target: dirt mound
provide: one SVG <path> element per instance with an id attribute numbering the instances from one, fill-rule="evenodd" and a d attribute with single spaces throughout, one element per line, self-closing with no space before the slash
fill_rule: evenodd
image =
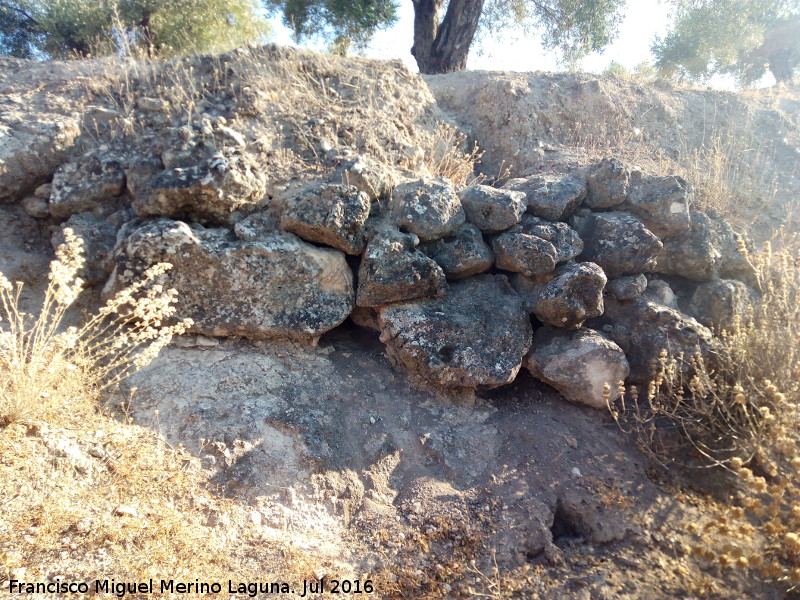
<path id="1" fill-rule="evenodd" d="M 793 205 L 800 189 L 800 128 L 796 90 L 739 93 L 683 87 L 661 81 L 647 82 L 583 74 L 513 73 L 471 71 L 424 77 L 440 108 L 486 150 L 480 170 L 493 177 L 508 167 L 512 177 L 582 166 L 602 155 L 615 154 L 653 171 L 696 168 L 717 169 L 716 177 L 763 199 L 742 222 L 758 219 L 752 230 L 762 240 L 787 220 L 787 213 L 795 210 L 793 226 L 800 224 L 800 214 Z"/>

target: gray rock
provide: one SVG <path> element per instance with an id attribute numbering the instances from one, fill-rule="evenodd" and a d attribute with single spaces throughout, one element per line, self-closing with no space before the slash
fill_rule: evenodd
<path id="1" fill-rule="evenodd" d="M 656 271 L 668 275 L 678 275 L 696 281 L 707 281 L 715 278 L 738 279 L 757 289 L 758 283 L 755 269 L 744 251 L 746 244 L 744 238 L 733 231 L 729 224 L 722 220 L 710 217 L 703 213 L 694 212 L 691 214 L 692 222 L 690 230 L 665 240 L 663 249 L 658 256 Z"/>
<path id="2" fill-rule="evenodd" d="M 114 270 L 104 290 L 106 297 L 133 283 L 147 267 L 160 262 L 170 262 L 174 267 L 165 274 L 165 287 L 178 290 L 176 318 L 192 318 L 194 322 L 191 332 L 214 337 L 239 336 L 256 339 L 285 338 L 311 340 L 344 322 L 354 304 L 353 277 L 342 251 L 311 246 L 290 233 L 276 233 L 254 242 L 239 241 L 229 229 L 192 227 L 183 222 L 162 219 L 150 222 L 134 230 L 116 249 Z"/>
<path id="3" fill-rule="evenodd" d="M 358 157 L 344 162 L 337 171 L 334 177 L 335 181 L 347 185 L 354 186 L 360 191 L 365 193 L 372 201 L 388 198 L 398 182 L 397 174 L 392 168 L 367 157 Z"/>
<path id="4" fill-rule="evenodd" d="M 607 279 L 602 269 L 594 263 L 570 263 L 557 268 L 553 274 L 530 278 L 520 275 L 515 276 L 512 281 L 515 288 L 522 297 L 526 308 L 534 314 L 542 322 L 559 328 L 578 329 L 586 319 L 597 317 L 603 314 L 603 292 Z"/>
<path id="5" fill-rule="evenodd" d="M 459 195 L 467 220 L 477 226 L 482 231 L 489 233 L 500 232 L 517 224 L 525 211 L 525 194 L 521 192 L 498 189 L 483 185 L 476 185 L 462 190 Z"/>
<path id="6" fill-rule="evenodd" d="M 252 213 L 234 225 L 234 232 L 239 239 L 250 242 L 258 241 L 273 234 L 278 232 L 280 228 L 280 218 L 270 209 L 265 210 Z"/>
<path id="7" fill-rule="evenodd" d="M 642 295 L 644 299 L 667 306 L 676 310 L 680 310 L 677 296 L 668 282 L 657 278 L 653 278 L 648 281 L 647 286 Z"/>
<path id="8" fill-rule="evenodd" d="M 165 112 L 169 110 L 169 101 L 159 98 L 145 97 L 141 97 L 136 100 L 136 104 L 139 109 L 150 112 Z"/>
<path id="9" fill-rule="evenodd" d="M 543 327 L 536 331 L 533 337 L 532 348 L 525 361 L 525 365 L 534 377 L 554 387 L 568 401 L 600 409 L 607 407 L 604 392 L 606 383 L 610 389 L 609 402 L 618 399 L 618 382 L 623 381 L 627 378 L 630 368 L 624 352 L 616 343 L 598 332 L 587 328 L 570 331 L 548 327 Z"/>
<path id="10" fill-rule="evenodd" d="M 558 221 L 567 219 L 586 197 L 587 189 L 585 181 L 580 177 L 568 176 L 557 179 L 535 176 L 530 178 L 509 180 L 504 187 L 524 192 L 526 196 L 525 200 L 528 212 L 547 220 Z"/>
<path id="11" fill-rule="evenodd" d="M 440 295 L 444 292 L 447 286 L 444 273 L 437 263 L 417 249 L 418 237 L 402 233 L 386 227 L 379 230 L 369 242 L 360 265 L 358 276 L 357 305 L 364 307 L 373 307 L 389 303 Z"/>
<path id="12" fill-rule="evenodd" d="M 73 146 L 81 131 L 78 118 L 60 114 L 41 112 L 41 108 L 34 108 L 35 114 L 16 114 L 12 113 L 0 115 L 0 131 L 3 137 L 0 147 L 0 204 L 15 201 L 52 177 L 54 172 L 67 158 L 67 153 Z"/>
<path id="13" fill-rule="evenodd" d="M 673 175 L 663 177 L 646 177 L 630 188 L 627 199 L 620 207 L 637 215 L 654 234 L 663 239 L 689 230 L 691 223 L 689 209 L 693 196 L 692 186 L 680 177 Z"/>
<path id="14" fill-rule="evenodd" d="M 492 241 L 496 267 L 530 276 L 551 273 L 557 265 L 567 262 L 580 254 L 583 249 L 583 243 L 577 233 L 565 223 L 545 221 L 534 216 L 525 214 L 518 225 L 495 237 Z"/>
<path id="15" fill-rule="evenodd" d="M 651 232 L 639 218 L 628 212 L 615 211 L 603 213 L 583 213 L 574 217 L 572 223 L 585 243 L 581 256 L 582 260 L 594 262 L 601 266 L 609 278 L 615 278 L 625 275 L 651 271 L 655 268 L 657 257 L 663 246 L 661 241 Z"/>
<path id="16" fill-rule="evenodd" d="M 415 234 L 422 242 L 453 235 L 465 220 L 465 214 L 451 182 L 444 178 L 423 178 L 398 185 L 393 192 L 390 207 L 394 223 L 403 230 Z"/>
<path id="17" fill-rule="evenodd" d="M 480 230 L 474 224 L 466 223 L 459 228 L 454 237 L 434 241 L 423 245 L 419 248 L 434 260 L 442 269 L 448 279 L 459 279 L 487 271 L 492 266 L 494 258 L 491 250 L 484 240 Z"/>
<path id="18" fill-rule="evenodd" d="M 355 187 L 338 184 L 324 184 L 320 186 L 315 186 L 289 201 L 287 208 L 281 218 L 281 229 L 291 232 L 308 241 L 324 244 L 337 248 L 349 254 L 360 254 L 364 247 L 364 226 L 369 215 L 371 202 L 369 197 Z"/>
<path id="19" fill-rule="evenodd" d="M 711 331 L 691 317 L 677 310 L 649 300 L 643 297 L 632 301 L 619 302 L 612 297 L 606 297 L 604 315 L 587 323 L 590 327 L 600 330 L 621 347 L 628 357 L 631 369 L 630 381 L 637 384 L 647 385 L 657 374 L 662 351 L 679 360 L 682 375 L 687 379 L 693 372 L 689 360 L 696 354 L 708 357 L 715 346 Z"/>
<path id="20" fill-rule="evenodd" d="M 83 255 L 86 262 L 77 275 L 91 285 L 102 283 L 106 281 L 112 269 L 112 261 L 118 233 L 123 226 L 134 217 L 131 210 L 120 210 L 107 217 L 99 217 L 89 212 L 80 213 L 72 216 L 58 228 L 54 232 L 51 238 L 51 243 L 54 249 L 65 242 L 64 230 L 71 229 L 74 235 L 83 242 Z"/>
<path id="21" fill-rule="evenodd" d="M 624 276 L 609 280 L 606 285 L 606 290 L 614 296 L 618 300 L 631 300 L 640 297 L 647 287 L 648 283 L 647 278 L 642 274 Z"/>
<path id="22" fill-rule="evenodd" d="M 749 316 L 749 308 L 757 302 L 756 294 L 742 282 L 737 280 L 714 280 L 698 286 L 693 295 L 689 307 L 689 313 L 704 325 L 717 331 L 722 330 L 735 331 L 742 325 L 747 324 Z"/>
<path id="23" fill-rule="evenodd" d="M 82 161 L 67 163 L 58 168 L 54 174 L 49 202 L 49 210 L 51 215 L 57 218 L 66 218 L 77 213 L 91 211 L 112 198 L 121 194 L 125 187 L 125 174 L 120 162 L 113 160 L 104 160 L 94 157 L 88 157 Z"/>
<path id="24" fill-rule="evenodd" d="M 128 170 L 128 186 L 134 196 L 133 206 L 141 217 L 159 216 L 179 217 L 185 214 L 198 221 L 216 224 L 233 224 L 244 215 L 256 209 L 265 196 L 267 176 L 254 157 L 247 153 L 227 153 L 217 152 L 209 158 L 192 167 L 167 169 L 154 174 L 152 165 L 143 165 Z"/>
<path id="25" fill-rule="evenodd" d="M 37 196 L 33 195 L 31 196 L 27 196 L 22 199 L 21 204 L 26 213 L 32 217 L 37 218 L 45 218 L 50 216 L 48 201 Z"/>
<path id="26" fill-rule="evenodd" d="M 618 159 L 606 158 L 599 163 L 589 168 L 586 173 L 587 196 L 585 202 L 590 208 L 611 208 L 620 204 L 626 199 L 632 173 L 630 168 Z"/>
<path id="27" fill-rule="evenodd" d="M 52 184 L 47 183 L 39 186 L 34 190 L 34 196 L 49 202 L 52 190 Z"/>
<path id="28" fill-rule="evenodd" d="M 530 346 L 531 334 L 530 320 L 521 300 L 504 276 L 479 275 L 450 285 L 444 297 L 388 306 L 379 309 L 379 321 L 381 328 L 381 339 L 386 345 L 390 359 L 428 381 L 450 388 L 490 388 L 506 384 L 513 381 Z"/>

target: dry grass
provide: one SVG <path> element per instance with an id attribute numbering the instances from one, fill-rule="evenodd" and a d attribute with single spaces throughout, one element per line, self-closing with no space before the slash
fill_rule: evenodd
<path id="1" fill-rule="evenodd" d="M 484 152 L 480 150 L 476 142 L 466 152 L 467 142 L 467 136 L 452 126 L 443 122 L 438 124 L 428 147 L 424 148 L 424 161 L 430 173 L 436 177 L 443 177 L 449 179 L 455 184 L 468 185 L 474 185 L 482 182 L 486 178 L 476 174 L 476 167 L 480 162 Z"/>
<path id="2" fill-rule="evenodd" d="M 727 502 L 715 504 L 716 519 L 702 531 L 690 529 L 697 543 L 687 550 L 701 560 L 723 568 L 739 568 L 792 590 L 800 584 L 800 490 L 795 483 L 800 480 L 800 258 L 800 238 L 780 238 L 780 249 L 774 250 L 770 244 L 751 257 L 758 271 L 762 300 L 752 305 L 745 321 L 719 335 L 720 344 L 712 366 L 699 357 L 691 357 L 693 376 L 688 381 L 680 378 L 679 358 L 662 355 L 660 372 L 643 396 L 634 388 L 621 387 L 621 403 L 610 410 L 624 432 L 634 437 L 640 447 L 664 466 L 722 467 L 736 476 L 735 492 Z"/>
<path id="3" fill-rule="evenodd" d="M 652 151 L 652 143 L 643 139 L 641 132 L 623 119 L 605 125 L 605 130 L 598 133 L 596 124 L 585 131 L 580 125 L 571 132 L 570 144 L 583 149 L 593 161 L 612 155 L 657 175 L 679 175 L 691 183 L 695 191 L 695 209 L 714 211 L 737 227 L 748 230 L 754 217 L 770 206 L 777 199 L 778 183 L 773 166 L 774 155 L 753 131 L 738 135 L 711 127 L 711 132 L 703 136 L 699 145 L 691 143 L 683 130 L 679 130 L 677 152 L 668 155 L 664 150 Z"/>
<path id="4" fill-rule="evenodd" d="M 16 421 L 43 418 L 72 404 L 94 398 L 104 390 L 115 386 L 133 372 L 148 364 L 171 339 L 173 335 L 183 333 L 192 323 L 188 320 L 167 327 L 161 323 L 174 315 L 175 290 L 165 290 L 158 280 L 170 266 L 165 264 L 152 266 L 140 281 L 111 299 L 81 327 L 63 327 L 64 317 L 82 290 L 83 282 L 77 275 L 84 263 L 82 243 L 70 229 L 65 229 L 66 242 L 58 248 L 50 269 L 50 280 L 39 315 L 29 315 L 22 312 L 19 306 L 23 283 L 13 285 L 0 273 L 0 374 L 0 427 Z"/>

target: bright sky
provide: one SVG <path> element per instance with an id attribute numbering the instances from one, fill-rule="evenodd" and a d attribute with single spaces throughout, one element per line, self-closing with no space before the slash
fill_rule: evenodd
<path id="1" fill-rule="evenodd" d="M 604 70 L 613 59 L 630 69 L 640 62 L 651 59 L 649 51 L 654 34 L 663 34 L 666 29 L 668 8 L 662 0 L 631 0 L 626 10 L 626 16 L 616 41 L 601 54 L 587 57 L 582 64 L 582 70 L 596 72 Z M 559 71 L 556 54 L 544 52 L 537 38 L 524 36 L 519 31 L 505 30 L 501 38 L 485 40 L 482 47 L 473 46 L 468 61 L 468 69 L 516 71 Z M 366 53 L 367 57 L 385 59 L 402 59 L 412 70 L 416 71 L 416 64 L 410 53 L 413 36 L 413 8 L 410 0 L 399 0 L 399 22 L 390 30 L 378 32 Z M 290 32 L 276 17 L 273 21 L 274 42 L 285 45 L 294 45 Z M 323 50 L 325 46 L 312 44 L 302 45 Z"/>
<path id="2" fill-rule="evenodd" d="M 624 10 L 625 17 L 615 41 L 602 52 L 590 55 L 581 62 L 581 71 L 599 73 L 606 69 L 613 60 L 631 70 L 642 61 L 653 61 L 650 49 L 655 35 L 664 35 L 669 25 L 669 5 L 663 0 L 629 0 L 628 5 Z M 528 71 L 559 71 L 558 58 L 555 53 L 543 50 L 537 37 L 524 35 L 520 30 L 503 30 L 501 37 L 484 40 L 482 45 L 473 44 L 466 68 L 475 70 Z M 410 0 L 399 0 L 399 22 L 390 30 L 377 32 L 366 53 L 366 57 L 382 59 L 402 59 L 414 73 L 418 68 L 410 52 L 413 38 L 413 7 Z M 284 45 L 295 45 L 290 30 L 283 26 L 278 17 L 273 20 L 273 42 Z M 732 78 L 715 78 L 708 83 L 711 87 L 733 89 L 734 85 Z M 303 43 L 304 47 L 325 50 L 325 44 Z M 764 81 L 767 86 L 773 81 Z"/>

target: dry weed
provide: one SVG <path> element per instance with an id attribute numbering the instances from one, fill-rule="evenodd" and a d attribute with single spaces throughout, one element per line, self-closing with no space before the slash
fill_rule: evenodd
<path id="1" fill-rule="evenodd" d="M 150 362 L 175 334 L 183 333 L 191 324 L 189 320 L 170 326 L 162 326 L 162 322 L 174 314 L 175 290 L 165 290 L 157 280 L 170 266 L 165 264 L 156 265 L 146 272 L 143 279 L 108 301 L 97 314 L 80 327 L 63 327 L 64 317 L 82 290 L 83 282 L 77 275 L 84 263 L 82 243 L 70 229 L 65 229 L 66 242 L 56 250 L 56 260 L 51 263 L 48 286 L 40 313 L 34 316 L 23 313 L 19 307 L 23 283 L 13 285 L 0 273 L 0 374 L 0 426 L 17 421 L 44 418 L 50 413 L 97 396 L 101 391 L 113 386 Z"/>
<path id="2" fill-rule="evenodd" d="M 718 518 L 700 531 L 695 525 L 688 531 L 696 536 L 696 544 L 686 551 L 721 568 L 740 568 L 792 589 L 800 585 L 800 492 L 795 483 L 800 479 L 800 314 L 800 238 L 781 238 L 778 251 L 767 243 L 762 251 L 751 257 L 757 268 L 763 297 L 752 306 L 745 322 L 719 334 L 720 345 L 711 366 L 698 356 L 689 358 L 694 375 L 687 380 L 680 378 L 682 357 L 661 356 L 659 373 L 644 395 L 620 383 L 621 401 L 610 409 L 619 426 L 636 440 L 640 447 L 664 466 L 723 467 L 735 475 L 739 483 L 728 504 L 717 505 Z M 762 543 L 754 537 L 757 531 L 766 538 Z"/>
<path id="3" fill-rule="evenodd" d="M 585 126 L 579 122 L 570 133 L 571 144 L 582 149 L 595 161 L 611 154 L 657 175 L 679 175 L 691 183 L 695 191 L 695 208 L 702 210 L 712 209 L 736 226 L 746 229 L 752 224 L 752 218 L 774 202 L 778 192 L 778 181 L 773 169 L 774 155 L 752 130 L 737 135 L 731 132 L 723 133 L 712 125 L 709 133 L 703 135 L 699 145 L 690 141 L 683 129 L 677 129 L 679 136 L 676 153 L 669 155 L 662 150 L 653 153 L 652 143 L 645 140 L 641 131 L 628 119 L 619 117 L 603 125 L 599 131 L 596 124 Z"/>
<path id="4" fill-rule="evenodd" d="M 424 149 L 424 161 L 433 177 L 443 177 L 449 179 L 455 184 L 472 185 L 482 183 L 486 178 L 480 175 L 476 175 L 476 168 L 484 154 L 475 143 L 469 151 L 463 151 L 467 141 L 467 136 L 449 124 L 439 123 L 435 130 L 429 146 Z"/>

